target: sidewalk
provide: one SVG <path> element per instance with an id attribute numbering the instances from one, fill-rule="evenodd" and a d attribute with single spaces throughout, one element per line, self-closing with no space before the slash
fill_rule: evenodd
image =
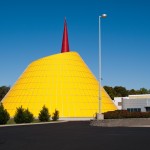
<path id="1" fill-rule="evenodd" d="M 19 126 L 25 126 L 36 125 L 49 124 L 60 123 L 69 122 L 67 121 L 52 121 L 50 122 L 46 122 L 32 123 L 28 123 L 16 124 L 12 124 L 0 125 L 0 129 L 2 127 L 6 127 Z"/>

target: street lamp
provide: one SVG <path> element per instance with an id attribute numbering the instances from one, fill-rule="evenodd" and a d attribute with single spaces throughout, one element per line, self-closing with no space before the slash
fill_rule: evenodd
<path id="1" fill-rule="evenodd" d="M 101 61 L 102 63 L 101 58 L 101 18 L 106 18 L 107 16 L 107 14 L 101 14 L 103 15 L 99 16 L 99 79 L 98 77 L 99 85 L 98 97 L 99 105 L 99 109 L 98 107 L 99 110 L 96 117 L 98 121 L 99 120 L 103 120 L 104 118 L 104 117 L 101 110 L 102 110 L 102 105 L 101 90 L 101 78 L 102 80 L 101 75 Z"/>

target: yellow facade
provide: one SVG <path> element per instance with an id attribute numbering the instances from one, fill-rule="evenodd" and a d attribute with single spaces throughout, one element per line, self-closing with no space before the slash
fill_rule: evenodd
<path id="1" fill-rule="evenodd" d="M 98 110 L 98 81 L 84 62 L 77 52 L 66 52 L 45 57 L 35 61 L 30 64 L 17 81 L 5 97 L 2 102 L 12 117 L 13 117 L 16 110 L 16 107 L 20 107 L 22 105 L 23 108 L 27 108 L 33 113 L 36 118 L 39 112 L 44 105 L 48 108 L 51 114 L 56 108 L 60 113 L 60 117 L 70 118 L 85 117 L 93 117 Z M 117 109 L 108 95 L 101 86 L 102 100 L 102 112 L 112 111 Z"/>

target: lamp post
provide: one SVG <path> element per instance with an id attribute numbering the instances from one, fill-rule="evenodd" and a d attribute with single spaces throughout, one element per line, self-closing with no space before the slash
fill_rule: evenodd
<path id="1" fill-rule="evenodd" d="M 101 14 L 103 15 L 99 16 L 99 78 L 98 76 L 99 86 L 98 97 L 99 105 L 98 109 L 99 109 L 96 117 L 98 121 L 99 120 L 103 120 L 104 118 L 103 114 L 102 113 L 102 105 L 101 90 L 101 67 L 102 69 L 101 65 L 101 61 L 102 63 L 101 58 L 101 18 L 106 18 L 107 16 L 107 14 Z"/>

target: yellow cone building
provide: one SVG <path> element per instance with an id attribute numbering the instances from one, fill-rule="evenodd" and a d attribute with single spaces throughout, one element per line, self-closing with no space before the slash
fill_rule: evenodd
<path id="1" fill-rule="evenodd" d="M 23 108 L 27 108 L 33 113 L 36 118 L 44 104 L 48 108 L 51 114 L 55 111 L 55 109 L 59 110 L 60 114 L 60 118 L 78 118 L 80 117 L 85 118 L 89 118 L 94 117 L 95 113 L 98 112 L 98 90 L 99 84 L 97 80 L 90 70 L 84 62 L 78 53 L 74 52 L 69 52 L 69 44 L 68 40 L 66 23 L 65 21 L 64 33 L 61 53 L 45 57 L 35 61 L 30 64 L 23 73 L 2 101 L 2 102 L 12 117 L 14 116 L 17 107 L 23 106 Z M 116 110 L 116 106 L 115 106 L 110 98 L 103 88 L 101 86 L 102 106 L 102 112 L 104 112 Z"/>

